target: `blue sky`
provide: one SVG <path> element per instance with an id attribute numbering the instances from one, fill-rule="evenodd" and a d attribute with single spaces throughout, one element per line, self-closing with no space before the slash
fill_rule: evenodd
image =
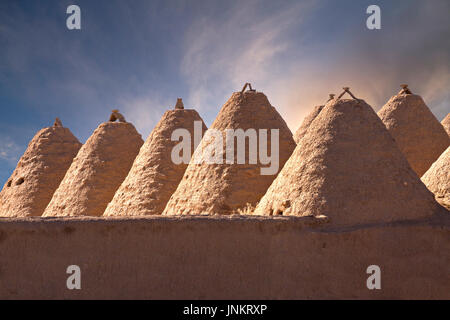
<path id="1" fill-rule="evenodd" d="M 83 143 L 100 123 L 108 119 L 110 110 L 117 108 L 134 124 L 145 139 L 164 112 L 173 106 L 177 97 L 182 97 L 186 107 L 197 109 L 207 124 L 211 124 L 224 102 L 246 82 L 251 82 L 256 89 L 265 93 L 294 131 L 313 106 L 324 102 L 330 92 L 338 93 L 342 86 L 349 85 L 355 95 L 364 99 L 377 110 L 399 89 L 399 83 L 408 83 L 412 91 L 421 95 L 440 121 L 450 110 L 450 24 L 448 20 L 450 0 L 416 1 L 412 0 L 380 1 L 313 0 L 281 1 L 244 0 L 234 1 L 199 0 L 183 1 L 117 0 L 75 1 L 37 0 L 17 1 L 1 0 L 0 5 L 0 106 L 2 113 L 0 121 L 0 182 L 6 181 L 30 140 L 40 128 L 51 125 L 56 115 Z M 82 30 L 71 31 L 66 28 L 66 7 L 72 4 L 81 6 Z M 381 30 L 367 30 L 366 25 L 366 9 L 372 3 L 381 7 Z"/>

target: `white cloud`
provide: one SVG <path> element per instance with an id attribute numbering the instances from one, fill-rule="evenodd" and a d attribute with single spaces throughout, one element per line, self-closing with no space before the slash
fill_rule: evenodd
<path id="1" fill-rule="evenodd" d="M 18 160 L 20 156 L 21 148 L 21 147 L 14 142 L 10 137 L 6 136 L 0 135 L 0 159 L 6 160 L 7 162 L 11 164 L 15 164 Z"/>
<path id="2" fill-rule="evenodd" d="M 449 30 L 447 22 L 448 2 L 443 1 L 437 2 L 438 7 L 422 2 L 416 4 L 421 8 L 403 8 L 399 13 L 389 12 L 385 14 L 385 25 L 379 33 L 367 33 L 366 29 L 353 25 L 339 27 L 338 37 L 328 42 L 316 37 L 313 45 L 301 38 L 309 33 L 304 17 L 324 3 L 320 1 L 303 2 L 263 13 L 260 9 L 261 3 L 257 1 L 238 4 L 221 18 L 202 17 L 188 30 L 185 42 L 185 52 L 181 67 L 182 73 L 190 87 L 190 99 L 203 112 L 226 101 L 233 91 L 238 91 L 245 82 L 251 82 L 256 89 L 264 92 L 286 121 L 292 131 L 296 130 L 305 115 L 316 105 L 323 104 L 331 93 L 339 94 L 344 86 L 350 86 L 355 95 L 365 100 L 377 110 L 393 95 L 398 93 L 400 83 L 408 83 L 413 91 L 422 96 L 439 120 L 448 112 L 449 99 L 448 90 L 450 83 L 447 45 L 442 39 L 448 38 Z M 331 17 L 337 24 L 342 17 Z M 411 23 L 410 18 L 414 17 L 415 23 Z"/>
<path id="3" fill-rule="evenodd" d="M 289 37 L 288 32 L 293 28 L 300 25 L 304 16 L 312 10 L 316 1 L 308 1 L 298 2 L 291 6 L 286 6 L 263 13 L 264 3 L 257 1 L 238 2 L 228 13 L 221 17 L 204 17 L 193 24 L 187 32 L 185 42 L 184 55 L 181 66 L 181 71 L 189 86 L 189 99 L 194 105 L 198 106 L 200 111 L 226 100 L 232 92 L 240 90 L 244 82 L 250 82 L 258 89 L 268 92 L 273 85 L 273 79 L 285 66 L 279 55 L 293 48 L 293 41 Z"/>
<path id="4" fill-rule="evenodd" d="M 118 99 L 121 107 L 120 111 L 125 117 L 127 121 L 132 123 L 145 141 L 148 136 L 165 111 L 173 108 L 176 101 L 169 101 L 169 99 L 164 99 L 155 94 L 149 94 L 138 96 L 122 97 Z"/>

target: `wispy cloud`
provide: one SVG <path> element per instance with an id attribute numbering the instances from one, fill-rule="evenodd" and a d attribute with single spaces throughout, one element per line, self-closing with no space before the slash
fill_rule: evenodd
<path id="1" fill-rule="evenodd" d="M 161 117 L 165 111 L 174 107 L 176 101 L 169 101 L 169 99 L 160 97 L 156 94 L 149 94 L 135 97 L 123 97 L 119 99 L 119 104 L 123 106 L 120 111 L 126 116 L 126 120 L 134 124 L 139 133 L 141 134 L 143 139 L 145 140 Z"/>
<path id="2" fill-rule="evenodd" d="M 26 106 L 26 110 L 50 121 L 56 116 L 60 117 L 65 125 L 74 131 L 81 141 L 85 141 L 100 122 L 108 120 L 110 110 L 118 108 L 122 111 L 127 119 L 135 124 L 138 130 L 145 138 L 166 109 L 173 103 L 165 100 L 168 96 L 162 98 L 171 82 L 159 81 L 159 77 L 168 77 L 159 71 L 167 61 L 158 60 L 165 50 L 162 46 L 154 47 L 159 39 L 151 39 L 158 31 L 155 27 L 158 12 L 154 7 L 160 4 L 141 1 L 129 4 L 122 1 L 106 1 L 95 3 L 80 0 L 82 15 L 82 31 L 68 31 L 65 26 L 65 4 L 54 0 L 36 6 L 32 16 L 19 4 L 11 3 L 6 10 L 0 11 L 0 85 L 9 94 Z M 26 111 L 24 117 L 30 116 Z"/>
<path id="3" fill-rule="evenodd" d="M 246 82 L 250 82 L 257 86 L 267 88 L 274 82 L 274 78 L 279 76 L 284 65 L 280 59 L 281 55 L 294 47 L 294 43 L 300 41 L 300 35 L 294 42 L 289 36 L 292 29 L 300 25 L 304 16 L 313 8 L 316 1 L 305 1 L 292 4 L 276 6 L 267 12 L 264 2 L 258 1 L 247 1 L 243 2 L 233 2 L 234 6 L 223 15 L 219 17 L 211 16 L 204 17 L 193 24 L 187 32 L 185 40 L 184 55 L 181 66 L 182 73 L 189 85 L 190 98 L 201 110 L 221 102 L 217 99 L 228 97 L 232 91 L 236 91 Z"/>
<path id="4" fill-rule="evenodd" d="M 363 98 L 377 109 L 397 90 L 400 83 L 409 83 L 412 90 L 422 95 L 438 117 L 449 111 L 450 56 L 448 13 L 450 6 L 449 0 L 394 2 L 382 2 L 382 31 L 365 30 L 365 9 L 362 2 L 339 1 L 339 7 L 346 7 L 338 13 L 329 8 L 338 2 L 325 0 L 283 1 L 245 0 L 188 2 L 184 1 L 135 1 L 131 3 L 120 1 L 79 1 L 83 13 L 82 32 L 70 32 L 65 29 L 65 3 L 58 1 L 43 2 L 26 9 L 18 3 L 10 2 L 0 14 L 0 90 L 22 104 L 46 121 L 57 116 L 82 140 L 86 139 L 100 121 L 106 120 L 111 109 L 119 108 L 145 137 L 168 107 L 172 107 L 177 95 L 182 95 L 187 107 L 196 107 L 208 124 L 214 118 L 220 105 L 246 82 L 250 82 L 259 90 L 264 91 L 294 131 L 305 114 L 315 105 L 323 103 L 330 92 L 338 93 L 342 86 L 349 85 L 359 97 Z M 18 126 L 23 120 L 23 115 L 11 111 Z"/>
<path id="5" fill-rule="evenodd" d="M 408 83 L 414 92 L 421 95 L 438 118 L 442 118 L 449 110 L 450 99 L 448 89 L 450 85 L 450 42 L 442 40 L 450 38 L 450 27 L 448 23 L 449 1 L 437 0 L 432 3 L 420 1 L 393 6 L 389 3 L 382 7 L 382 30 L 370 31 L 365 28 L 365 8 L 363 4 L 349 5 L 346 13 L 351 17 L 351 22 L 343 23 L 346 17 L 329 11 L 323 14 L 321 9 L 331 6 L 329 1 L 308 1 L 272 8 L 267 15 L 259 9 L 268 3 L 256 1 L 237 4 L 219 19 L 215 17 L 205 17 L 193 25 L 186 35 L 184 58 L 182 62 L 182 73 L 189 83 L 191 99 L 205 110 L 212 105 L 216 107 L 227 99 L 232 91 L 239 90 L 243 83 L 249 81 L 258 89 L 265 92 L 272 104 L 276 106 L 293 131 L 299 126 L 303 117 L 316 105 L 323 104 L 331 93 L 339 94 L 343 86 L 350 86 L 357 96 L 364 99 L 377 110 L 393 95 L 398 91 L 400 83 Z M 333 38 L 321 39 L 322 34 L 310 27 L 308 17 L 311 13 L 320 19 L 325 19 L 339 31 L 325 29 L 324 34 L 333 33 Z"/>
<path id="6" fill-rule="evenodd" d="M 14 165 L 18 160 L 20 156 L 21 148 L 20 146 L 13 141 L 10 137 L 2 135 L 0 135 L 0 159 L 7 161 L 10 165 Z"/>

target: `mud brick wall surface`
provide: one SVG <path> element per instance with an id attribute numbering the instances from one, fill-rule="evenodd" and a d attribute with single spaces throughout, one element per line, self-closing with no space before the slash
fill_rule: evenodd
<path id="1" fill-rule="evenodd" d="M 329 221 L 307 217 L 281 217 L 277 218 L 230 216 L 208 217 L 157 217 L 139 218 L 99 218 L 93 217 L 0 219 L 0 299 L 313 299 L 386 299 L 450 299 L 450 219 L 445 217 L 387 224 L 376 224 L 347 227 L 334 227 Z M 81 290 L 66 289 L 67 267 L 74 264 L 81 267 Z M 368 290 L 366 268 L 374 264 L 381 267 L 381 290 Z"/>

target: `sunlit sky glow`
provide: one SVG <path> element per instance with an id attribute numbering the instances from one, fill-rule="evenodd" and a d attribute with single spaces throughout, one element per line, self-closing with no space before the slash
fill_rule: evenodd
<path id="1" fill-rule="evenodd" d="M 298 127 L 302 119 L 315 105 L 322 104 L 330 93 L 339 93 L 343 86 L 350 86 L 355 95 L 364 99 L 377 111 L 398 90 L 401 83 L 408 83 L 413 92 L 422 95 L 439 121 L 450 111 L 450 24 L 448 19 L 450 0 L 418 1 L 411 0 L 381 1 L 320 0 L 274 1 L 243 0 L 235 1 L 197 0 L 185 1 L 115 0 L 77 1 L 38 0 L 19 1 L 1 0 L 0 5 L 0 106 L 2 113 L 0 129 L 0 183 L 8 178 L 31 138 L 41 128 L 51 125 L 56 115 L 83 143 L 100 123 L 108 119 L 110 110 L 117 108 L 134 124 L 145 139 L 164 112 L 173 106 L 178 96 L 183 98 L 185 107 L 197 109 L 207 124 L 211 124 L 224 102 L 247 81 L 259 91 L 263 91 L 285 119 L 292 131 Z M 66 28 L 66 7 L 71 4 L 80 5 L 82 17 L 82 30 L 72 32 Z M 366 9 L 372 3 L 381 7 L 382 30 L 367 30 L 366 25 Z"/>

